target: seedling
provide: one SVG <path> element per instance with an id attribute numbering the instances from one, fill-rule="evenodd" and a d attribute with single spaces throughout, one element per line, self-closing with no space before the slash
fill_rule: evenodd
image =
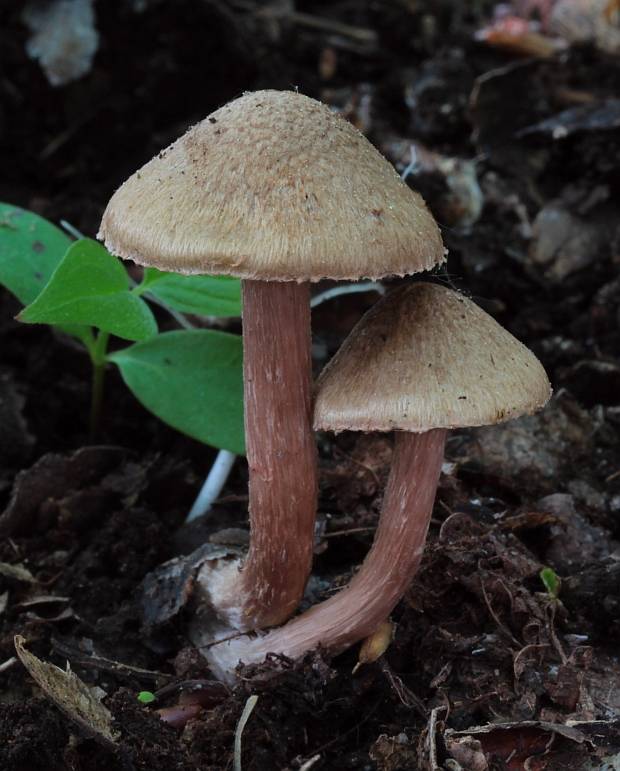
<path id="1" fill-rule="evenodd" d="M 561 586 L 561 581 L 559 577 L 551 567 L 545 567 L 539 572 L 539 576 L 550 598 L 554 600 L 558 599 Z"/>
<path id="2" fill-rule="evenodd" d="M 149 691 L 142 691 L 137 694 L 137 700 L 145 705 L 153 703 L 156 699 L 155 694 Z"/>
<path id="3" fill-rule="evenodd" d="M 18 316 L 18 320 L 28 323 L 44 323 L 73 328 L 87 349 L 92 365 L 92 381 L 90 425 L 90 439 L 95 437 L 99 424 L 103 394 L 103 386 L 109 336 L 113 334 L 123 339 L 136 341 L 149 339 L 157 334 L 157 323 L 148 305 L 129 290 L 129 278 L 123 266 L 96 242 L 88 239 L 81 239 L 70 246 L 42 291 Z"/>
<path id="4" fill-rule="evenodd" d="M 23 322 L 49 324 L 77 338 L 83 345 L 92 362 L 91 435 L 95 435 L 101 412 L 105 369 L 111 363 L 118 366 L 124 381 L 141 403 L 166 423 L 203 442 L 241 454 L 244 450 L 242 407 L 242 350 L 239 336 L 215 330 L 188 330 L 159 333 L 153 312 L 145 300 L 151 298 L 171 309 L 213 316 L 238 315 L 240 311 L 239 283 L 231 278 L 177 276 L 154 270 L 146 271 L 141 282 L 134 287 L 125 267 L 100 244 L 90 239 L 72 240 L 55 226 L 34 214 L 6 204 L 0 204 L 0 281 L 26 306 L 17 317 Z M 135 343 L 112 353 L 108 350 L 110 335 Z"/>

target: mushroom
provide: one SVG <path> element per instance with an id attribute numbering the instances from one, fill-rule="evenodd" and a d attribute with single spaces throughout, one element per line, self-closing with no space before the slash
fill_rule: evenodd
<path id="1" fill-rule="evenodd" d="M 418 283 L 398 289 L 379 301 L 360 321 L 318 379 L 314 424 L 318 430 L 396 431 L 394 452 L 375 541 L 363 564 L 348 586 L 336 595 L 262 637 L 252 638 L 246 636 L 220 643 L 207 652 L 213 671 L 228 680 L 237 663 L 261 661 L 269 651 L 295 658 L 320 645 L 331 653 L 338 653 L 370 634 L 386 619 L 411 582 L 421 560 L 440 473 L 448 429 L 499 423 L 541 409 L 550 397 L 550 385 L 544 370 L 534 355 L 473 302 L 458 293 L 436 284 Z"/>
<path id="2" fill-rule="evenodd" d="M 182 273 L 228 274 L 242 278 L 243 314 L 245 430 L 249 473 L 251 544 L 245 561 L 206 562 L 198 578 L 198 593 L 226 625 L 242 630 L 279 624 L 296 609 L 311 569 L 317 490 L 317 460 L 312 424 L 312 376 L 310 346 L 310 283 L 324 278 L 353 279 L 411 273 L 429 268 L 445 259 L 439 230 L 420 196 L 403 183 L 393 168 L 353 126 L 318 102 L 295 92 L 262 91 L 246 94 L 216 111 L 140 169 L 117 190 L 106 208 L 99 233 L 112 253 L 145 265 Z"/>

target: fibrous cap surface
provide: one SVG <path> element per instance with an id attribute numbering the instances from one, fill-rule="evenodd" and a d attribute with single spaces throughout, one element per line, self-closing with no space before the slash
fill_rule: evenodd
<path id="1" fill-rule="evenodd" d="M 408 274 L 427 269 L 444 260 L 444 250 L 437 226 L 421 197 L 407 186 L 392 167 L 356 128 L 319 102 L 295 92 L 261 91 L 246 94 L 213 113 L 136 172 L 115 192 L 105 211 L 99 234 L 111 252 L 141 264 L 184 273 L 218 273 L 254 279 L 285 280 L 354 279 Z"/>
<path id="2" fill-rule="evenodd" d="M 436 428 L 450 428 L 494 424 L 539 410 L 548 400 L 552 391 L 546 373 L 535 355 L 474 303 L 460 294 L 437 284 L 417 283 L 396 290 L 383 298 L 363 317 L 318 379 L 314 423 L 317 430 L 389 431 L 393 429 L 420 432 Z"/>

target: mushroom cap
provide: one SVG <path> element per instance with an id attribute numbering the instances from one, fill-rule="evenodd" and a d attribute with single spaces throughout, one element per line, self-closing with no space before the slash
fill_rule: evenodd
<path id="1" fill-rule="evenodd" d="M 211 114 L 130 177 L 113 195 L 104 213 L 99 235 L 112 253 L 144 265 L 184 273 L 215 273 L 253 279 L 284 280 L 354 279 L 408 274 L 430 268 L 446 258 L 439 231 L 422 198 L 405 184 L 394 169 L 355 127 L 319 102 L 295 92 L 269 90 L 247 93 Z"/>
<path id="2" fill-rule="evenodd" d="M 550 384 L 542 366 L 534 354 L 474 303 L 460 294 L 437 284 L 416 283 L 397 290 L 377 302 L 358 323 L 318 379 L 314 423 L 317 430 L 387 431 L 394 429 L 418 432 L 434 429 L 496 424 L 542 408 L 551 396 Z"/>

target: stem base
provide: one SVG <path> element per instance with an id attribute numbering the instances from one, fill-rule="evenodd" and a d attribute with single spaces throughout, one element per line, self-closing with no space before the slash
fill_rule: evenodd
<path id="1" fill-rule="evenodd" d="M 272 630 L 262 637 L 253 639 L 244 636 L 212 647 L 206 652 L 211 668 L 222 679 L 230 679 L 238 662 L 251 663 L 263 660 L 267 653 L 283 654 L 291 658 L 297 658 L 320 645 L 332 654 L 339 653 L 358 641 L 372 634 L 389 615 L 410 584 L 419 566 L 425 543 L 442 464 L 446 433 L 443 428 L 420 434 L 399 433 L 396 438 L 392 466 L 385 493 L 381 517 L 374 543 L 359 571 L 347 587 L 328 600 L 316 606 L 279 629 Z"/>

